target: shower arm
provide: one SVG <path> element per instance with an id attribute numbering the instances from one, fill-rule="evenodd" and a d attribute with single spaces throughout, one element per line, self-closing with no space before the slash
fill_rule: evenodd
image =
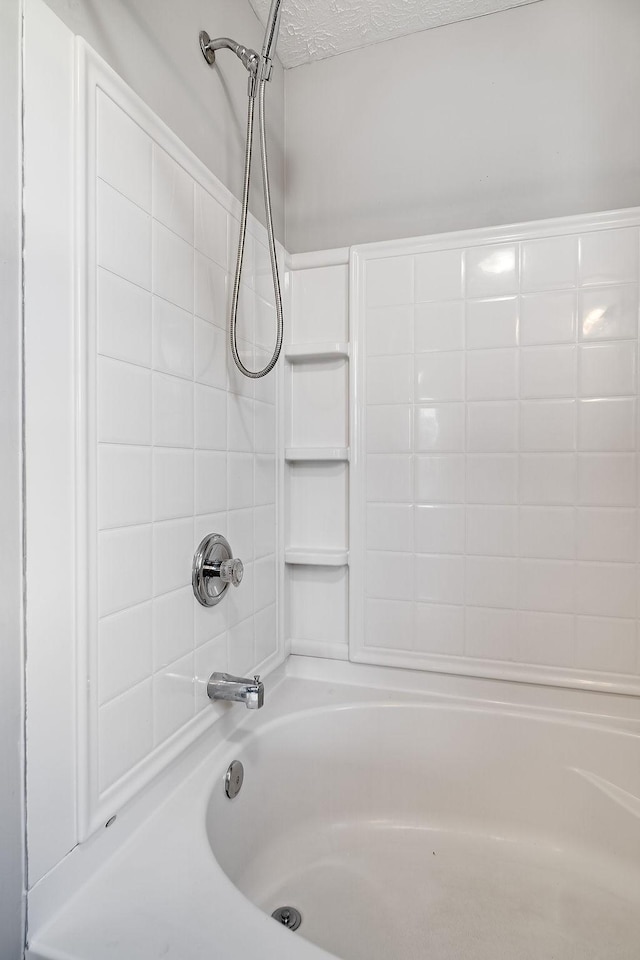
<path id="1" fill-rule="evenodd" d="M 263 45 L 261 54 L 227 37 L 211 39 L 206 31 L 200 31 L 200 45 L 205 58 L 210 65 L 214 65 L 216 51 L 222 49 L 229 49 L 239 58 L 249 73 L 249 96 L 255 96 L 256 81 L 269 81 L 272 75 L 273 63 L 271 53 L 277 41 L 280 24 L 281 0 L 272 0 L 266 27 Z"/>
<path id="2" fill-rule="evenodd" d="M 211 39 L 206 31 L 201 31 L 199 39 L 202 52 L 209 65 L 215 64 L 217 50 L 228 49 L 234 53 L 242 63 L 249 73 L 248 94 L 251 98 L 255 98 L 257 83 L 269 81 L 272 75 L 273 65 L 272 58 L 264 54 L 260 55 L 255 50 L 246 47 L 236 41 L 226 37 Z M 271 47 L 265 43 L 265 49 Z"/>

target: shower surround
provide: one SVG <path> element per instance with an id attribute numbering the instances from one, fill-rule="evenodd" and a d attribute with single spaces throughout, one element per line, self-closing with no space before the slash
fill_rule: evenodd
<path id="1" fill-rule="evenodd" d="M 638 332 L 639 212 L 613 214 L 478 231 L 355 249 L 352 269 L 355 291 L 354 341 L 358 350 L 356 393 L 360 397 L 352 520 L 354 574 L 351 646 L 354 659 L 639 693 L 640 689 L 638 630 Z"/>
<path id="2" fill-rule="evenodd" d="M 640 692 L 640 648 L 638 640 L 638 344 L 639 212 L 633 210 L 369 245 L 291 257 L 290 375 L 287 452 L 287 612 L 293 653 L 353 659 L 364 662 L 633 693 Z M 310 517 L 305 507 L 310 499 L 320 506 Z"/>

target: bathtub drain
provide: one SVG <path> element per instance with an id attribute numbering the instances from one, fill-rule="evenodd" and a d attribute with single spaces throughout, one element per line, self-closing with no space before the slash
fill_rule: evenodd
<path id="1" fill-rule="evenodd" d="M 296 930 L 301 925 L 302 919 L 301 913 L 296 908 L 289 906 L 283 906 L 273 911 L 271 916 L 283 925 L 292 930 Z"/>

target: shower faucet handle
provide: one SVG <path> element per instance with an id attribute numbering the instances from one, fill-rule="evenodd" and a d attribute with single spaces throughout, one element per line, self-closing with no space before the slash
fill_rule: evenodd
<path id="1" fill-rule="evenodd" d="M 219 566 L 219 572 L 217 573 L 224 582 L 229 583 L 236 587 L 240 584 L 243 578 L 244 570 L 243 564 L 240 559 L 236 558 L 222 561 Z M 211 575 L 215 576 L 217 572 L 213 571 Z"/>
<path id="2" fill-rule="evenodd" d="M 202 606 L 213 606 L 221 600 L 230 584 L 237 588 L 243 580 L 244 569 L 242 561 L 234 557 L 227 539 L 219 534 L 209 534 L 200 543 L 194 556 L 192 567 L 192 584 L 195 597 Z"/>

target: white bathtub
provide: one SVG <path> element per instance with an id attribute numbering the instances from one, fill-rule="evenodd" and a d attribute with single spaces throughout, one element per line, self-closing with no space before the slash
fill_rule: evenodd
<path id="1" fill-rule="evenodd" d="M 421 675 L 400 671 L 294 659 L 267 684 L 267 705 L 258 714 L 232 707 L 226 729 L 220 729 L 172 774 L 183 779 L 158 808 L 158 797 L 169 790 L 168 781 L 121 815 L 113 828 L 78 852 L 54 882 L 34 893 L 29 957 L 56 960 L 133 960 L 225 958 L 383 960 L 437 958 L 536 960 L 637 960 L 640 956 L 640 722 L 638 702 L 628 698 Z M 225 770 L 233 758 L 242 761 L 246 775 L 240 795 L 229 801 L 222 786 Z M 283 904 L 298 907 L 304 920 L 296 933 L 279 926 L 268 914 Z"/>

